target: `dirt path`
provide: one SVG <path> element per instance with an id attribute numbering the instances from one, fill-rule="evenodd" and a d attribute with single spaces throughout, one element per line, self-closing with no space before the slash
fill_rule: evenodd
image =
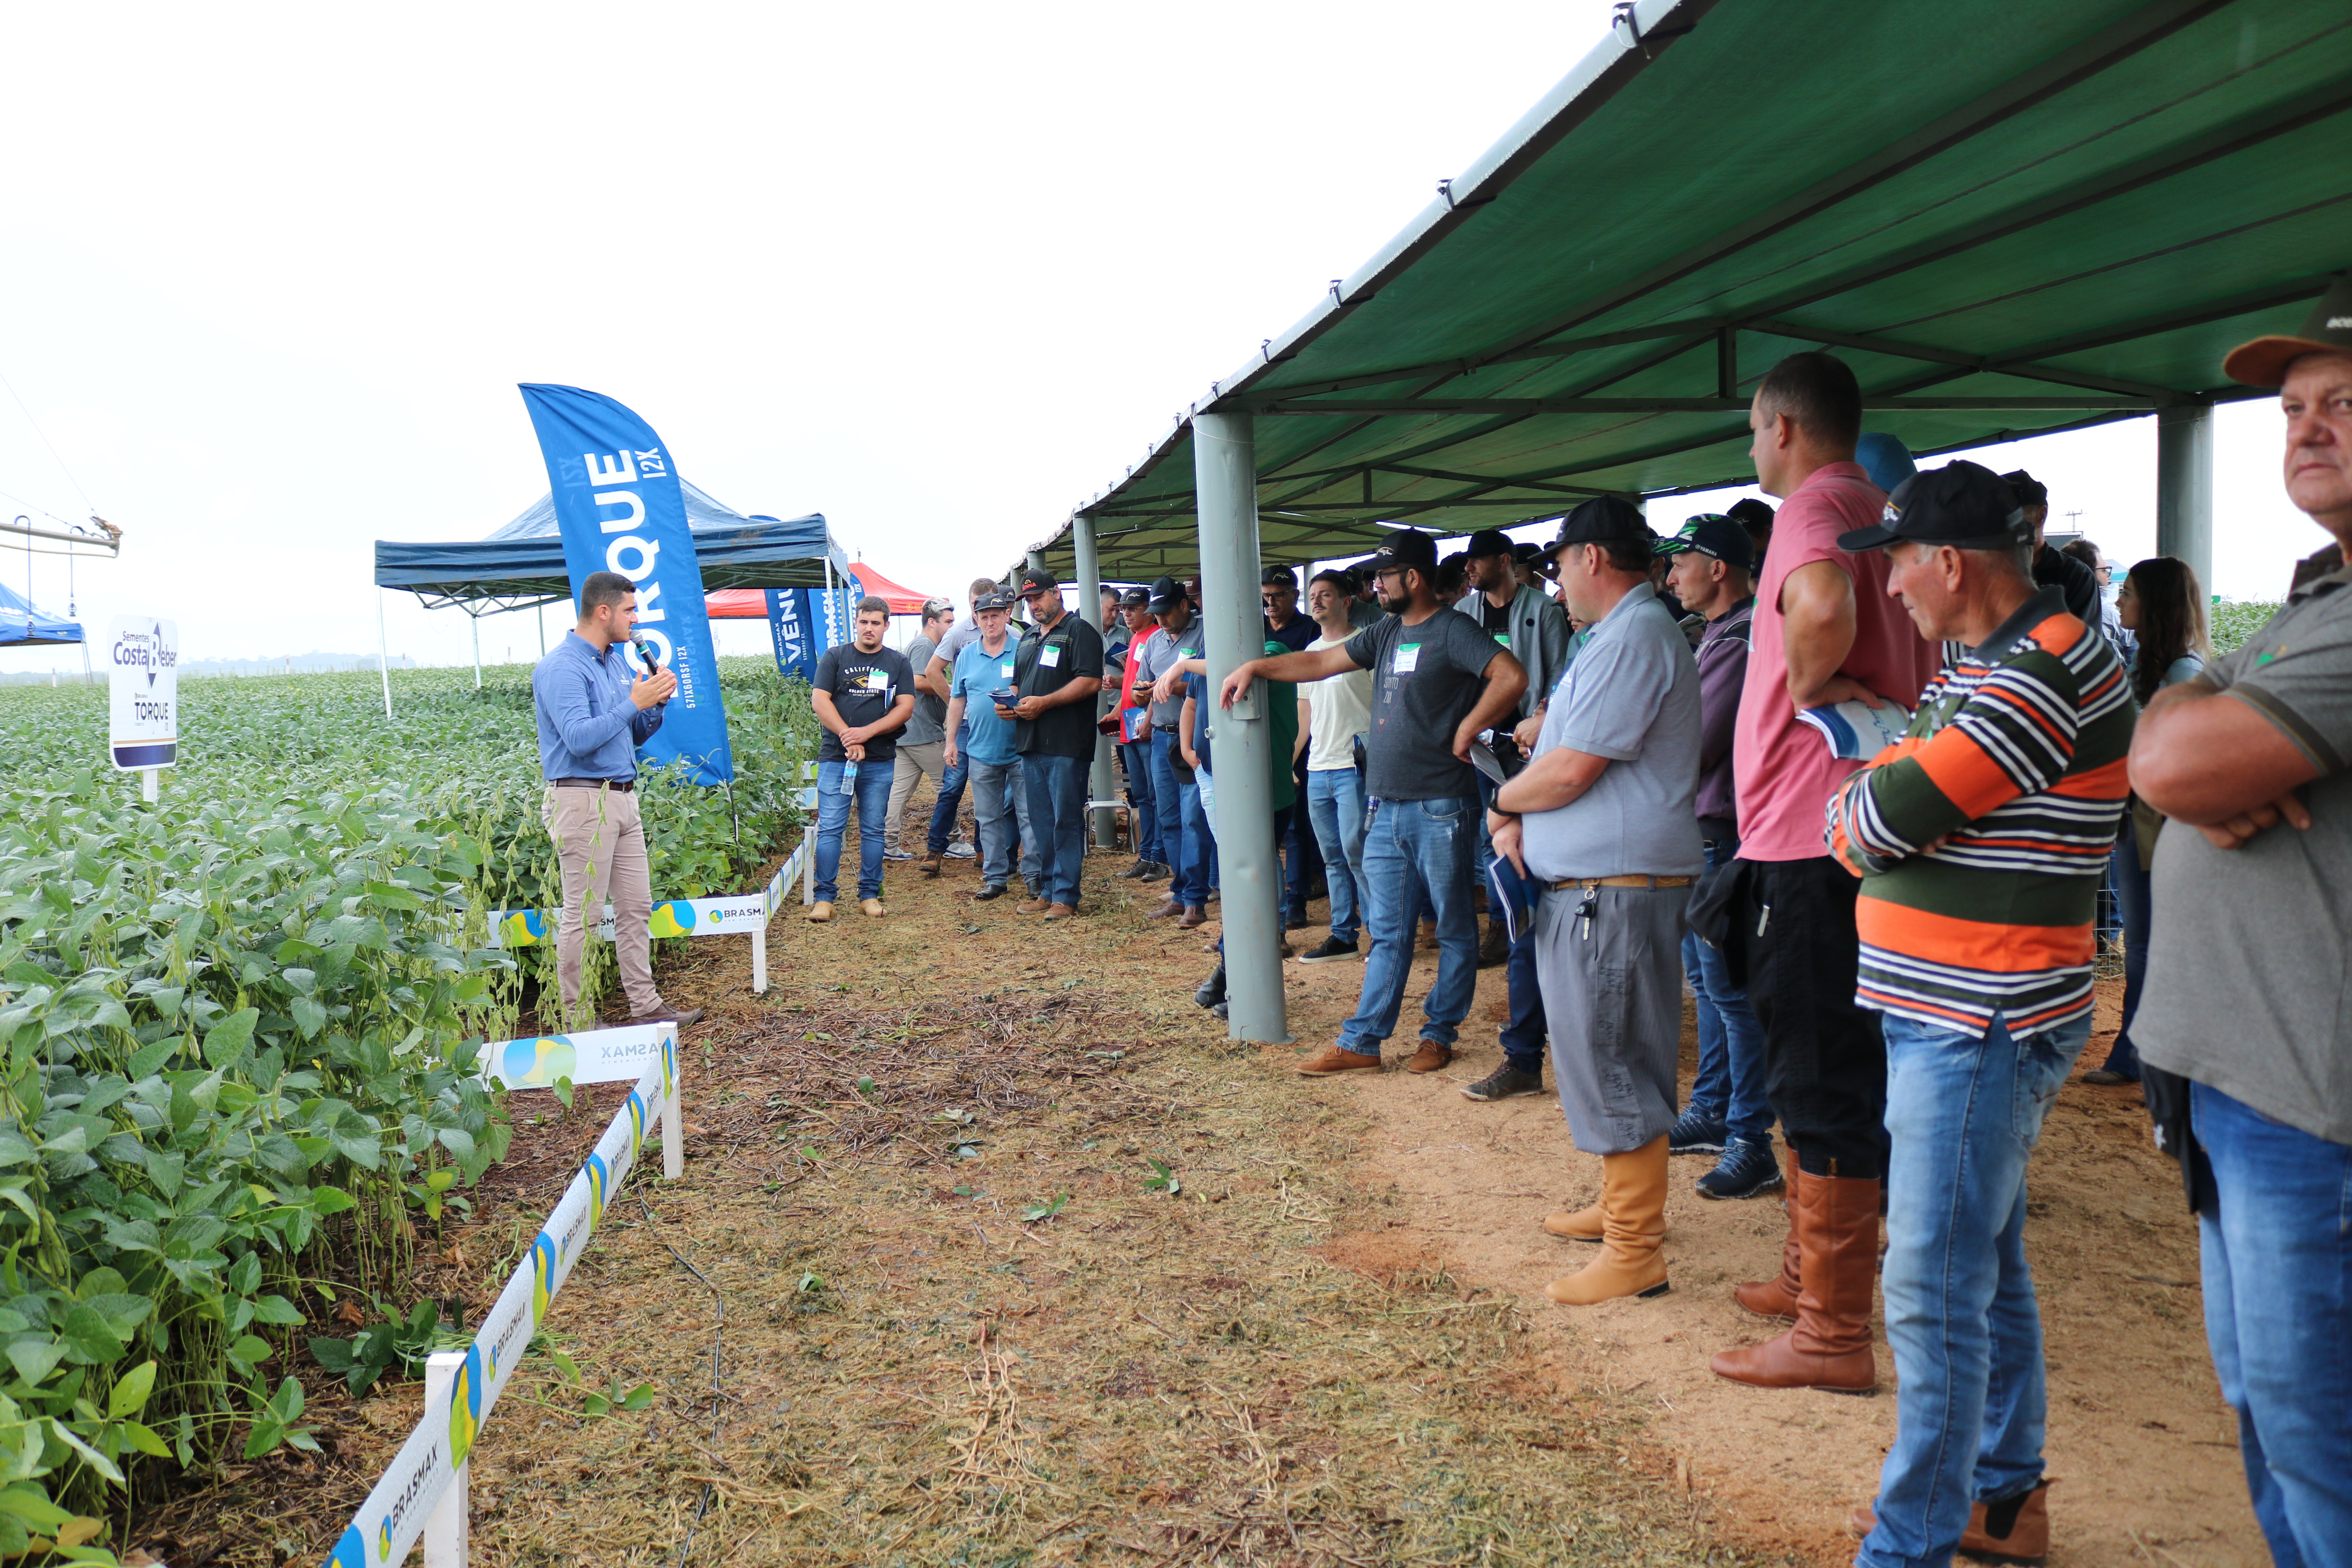
<path id="1" fill-rule="evenodd" d="M 974 907 L 969 861 L 932 883 L 891 866 L 888 918 L 809 928 L 788 909 L 770 935 L 774 989 L 753 999 L 741 943 L 681 943 L 664 984 L 714 1006 L 688 1039 L 688 1175 L 676 1187 L 637 1184 L 616 1202 L 474 1454 L 478 1563 L 1848 1563 L 1839 1521 L 1871 1491 L 1895 1401 L 1742 1390 L 1710 1377 L 1707 1352 L 1764 1332 L 1727 1300 L 1729 1283 L 1771 1268 L 1780 1230 L 1776 1205 L 1700 1203 L 1688 1191 L 1706 1162 L 1676 1161 L 1669 1297 L 1569 1313 L 1539 1294 L 1576 1257 L 1535 1228 L 1547 1209 L 1595 1190 L 1599 1162 L 1574 1154 L 1550 1100 L 1476 1106 L 1455 1090 L 1493 1064 L 1503 975 L 1482 973 L 1467 1051 L 1447 1073 L 1318 1083 L 1290 1074 L 1293 1048 L 1234 1047 L 1190 999 L 1209 935 L 1148 923 L 1112 858 L 1089 862 L 1087 918 L 1048 928 L 999 902 Z M 2049 1330 L 2061 1564 L 2252 1564 L 2263 1560 L 2200 1336 L 2193 1232 L 2127 1095 L 2071 1088 L 2037 1157 L 2032 1246 Z M 415 1386 L 353 1404 L 308 1373 L 327 1460 L 270 1459 L 155 1521 L 142 1539 L 177 1565 L 315 1559 L 416 1415 Z M 529 1126 L 425 1282 L 480 1309 L 612 1109 Z M 1358 965 L 1286 966 L 1298 1048 L 1326 1041 L 1354 1001 Z M 653 1406 L 594 1419 L 545 1352 L 558 1349 L 608 1394 L 651 1383 Z"/>

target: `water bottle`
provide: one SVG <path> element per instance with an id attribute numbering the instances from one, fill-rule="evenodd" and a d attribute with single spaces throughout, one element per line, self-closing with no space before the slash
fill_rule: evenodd
<path id="1" fill-rule="evenodd" d="M 853 760 L 845 761 L 842 773 L 842 794 L 850 795 L 855 793 L 856 782 L 858 776 L 859 762 Z"/>

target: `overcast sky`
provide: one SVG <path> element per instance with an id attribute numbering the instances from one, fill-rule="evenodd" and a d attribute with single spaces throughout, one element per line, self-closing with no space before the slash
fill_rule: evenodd
<path id="1" fill-rule="evenodd" d="M 1446 6 L 1205 0 L 1180 10 L 1095 5 L 826 6 L 27 7 L 12 16 L 5 185 L 11 242 L 0 255 L 0 369 L 26 406 L 0 393 L 0 501 L 13 513 L 103 514 L 126 531 L 122 560 L 75 568 L 75 607 L 94 630 L 114 613 L 176 616 L 189 658 L 373 649 L 373 541 L 479 539 L 547 489 L 517 382 L 564 381 L 620 398 L 660 431 L 685 476 L 742 512 L 826 512 L 844 544 L 911 587 L 942 592 L 1003 565 L 1136 458 L 1178 409 L 1369 256 L 1604 34 L 1606 0 Z M 2319 535 L 2279 498 L 2276 414 L 2262 404 L 2221 411 L 2216 588 L 2269 597 Z M 2005 447 L 1990 461 L 2031 467 L 2126 562 L 2153 546 L 2153 424 Z M 466 618 L 390 598 L 391 650 L 437 663 L 468 658 Z M 485 653 L 536 654 L 529 615 L 486 621 Z M 31 583 L 44 607 L 66 607 L 64 563 L 36 557 Z M 66 649 L 0 654 L 0 669 L 79 663 Z M 22 591 L 26 563 L 0 550 L 0 580 Z M 1703 500 L 1659 502 L 1665 522 Z"/>

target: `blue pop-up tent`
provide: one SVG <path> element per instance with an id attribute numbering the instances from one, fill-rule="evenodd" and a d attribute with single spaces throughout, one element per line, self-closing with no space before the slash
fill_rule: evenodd
<path id="1" fill-rule="evenodd" d="M 47 613 L 5 586 L 0 586 L 0 647 L 27 647 L 79 644 L 85 641 L 82 626 L 77 622 Z"/>

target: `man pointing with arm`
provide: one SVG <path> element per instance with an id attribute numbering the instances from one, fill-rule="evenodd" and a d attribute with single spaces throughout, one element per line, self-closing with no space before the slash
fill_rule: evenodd
<path id="1" fill-rule="evenodd" d="M 1371 723 L 1366 734 L 1368 805 L 1363 868 L 1372 943 L 1357 1011 L 1343 1026 L 1339 1042 L 1310 1058 L 1297 1069 L 1307 1077 L 1379 1068 L 1381 1044 L 1396 1028 L 1409 973 L 1414 924 L 1425 906 L 1437 920 L 1441 953 L 1436 980 L 1426 1000 L 1420 1047 L 1406 1066 L 1424 1073 L 1445 1067 L 1475 991 L 1477 944 L 1470 884 L 1480 816 L 1476 773 L 1466 759 L 1477 734 L 1513 713 L 1528 682 L 1522 665 L 1466 616 L 1441 606 L 1435 592 L 1436 552 L 1432 536 L 1407 528 L 1391 533 L 1365 566 L 1396 610 L 1338 647 L 1247 660 L 1225 679 L 1219 700 L 1227 709 L 1258 679 L 1300 683 L 1361 668 L 1373 674 Z"/>

